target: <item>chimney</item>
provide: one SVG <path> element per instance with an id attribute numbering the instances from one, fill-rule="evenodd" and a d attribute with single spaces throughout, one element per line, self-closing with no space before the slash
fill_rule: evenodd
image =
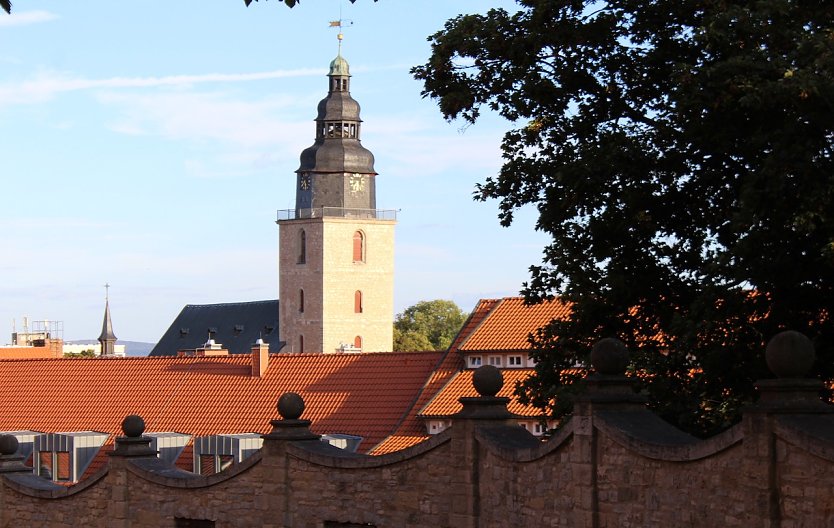
<path id="1" fill-rule="evenodd" d="M 259 338 L 252 347 L 251 351 L 252 359 L 251 376 L 261 378 L 268 368 L 269 360 L 269 345 L 264 342 L 262 338 Z"/>

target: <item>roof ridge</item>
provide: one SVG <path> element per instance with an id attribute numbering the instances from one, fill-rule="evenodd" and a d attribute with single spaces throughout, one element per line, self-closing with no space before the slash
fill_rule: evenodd
<path id="1" fill-rule="evenodd" d="M 191 307 L 206 307 L 223 306 L 246 305 L 259 304 L 279 302 L 279 299 L 268 299 L 270 300 L 250 301 L 242 301 L 236 302 L 218 303 L 196 304 L 186 304 L 184 308 Z"/>

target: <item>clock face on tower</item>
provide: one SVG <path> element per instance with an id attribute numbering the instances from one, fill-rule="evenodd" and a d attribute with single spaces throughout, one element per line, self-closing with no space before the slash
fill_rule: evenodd
<path id="1" fill-rule="evenodd" d="M 305 174 L 301 176 L 299 183 L 299 188 L 302 190 L 309 190 L 310 186 L 310 176 Z"/>
<path id="2" fill-rule="evenodd" d="M 365 187 L 365 176 L 357 173 L 352 173 L 349 178 L 349 186 L 351 194 L 356 194 L 364 191 Z"/>

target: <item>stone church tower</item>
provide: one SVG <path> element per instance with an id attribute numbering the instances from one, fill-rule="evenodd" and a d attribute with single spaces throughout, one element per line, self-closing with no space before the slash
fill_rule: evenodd
<path id="1" fill-rule="evenodd" d="M 296 179 L 296 204 L 293 210 L 279 211 L 279 326 L 281 339 L 287 343 L 281 352 L 375 352 L 392 350 L 395 211 L 376 210 L 376 175 L 373 154 L 361 145 L 360 138 L 361 124 L 359 104 L 350 96 L 349 64 L 340 54 L 330 63 L 328 95 L 318 104 L 314 145 L 302 151 Z"/>

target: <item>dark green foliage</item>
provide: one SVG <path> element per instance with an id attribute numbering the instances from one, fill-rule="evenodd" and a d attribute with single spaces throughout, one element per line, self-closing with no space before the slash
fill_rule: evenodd
<path id="1" fill-rule="evenodd" d="M 92 349 L 87 349 L 77 353 L 67 353 L 63 354 L 63 357 L 68 358 L 92 358 L 96 357 L 96 352 Z"/>
<path id="2" fill-rule="evenodd" d="M 300 4 L 302 2 L 299 0 L 277 0 L 280 2 L 284 2 L 287 6 L 291 8 L 295 6 L 296 4 Z M 253 0 L 248 0 L 244 0 L 244 2 L 247 7 L 251 4 Z M 356 0 L 350 0 L 351 3 L 355 3 Z M 0 0 L 1 3 L 4 0 Z M 256 2 L 259 0 L 254 0 Z M 375 2 L 378 0 L 374 0 Z"/>
<path id="3" fill-rule="evenodd" d="M 454 302 L 446 300 L 435 300 L 431 301 L 421 301 L 408 308 L 396 316 L 394 323 L 394 351 L 410 351 L 443 350 L 447 349 L 465 321 L 467 316 Z"/>
<path id="4" fill-rule="evenodd" d="M 533 266 L 524 294 L 531 303 L 557 294 L 576 304 L 572 321 L 552 324 L 535 335 L 537 375 L 520 389 L 521 395 L 560 414 L 570 412 L 567 397 L 551 401 L 571 388 L 555 372 L 585 359 L 593 341 L 611 335 L 624 340 L 632 351 L 633 368 L 641 373 L 653 407 L 669 420 L 699 435 L 717 431 L 736 420 L 741 406 L 755 398 L 753 380 L 769 376 L 762 356 L 767 339 L 786 327 L 804 332 L 815 342 L 818 358 L 814 374 L 834 378 L 834 172 L 834 3 L 781 0 L 740 1 L 628 0 L 601 2 L 524 0 L 516 14 L 493 8 L 487 15 L 460 15 L 430 38 L 433 49 L 428 62 L 412 71 L 424 84 L 424 95 L 436 98 L 444 116 L 475 122 L 483 105 L 515 123 L 502 142 L 504 164 L 499 173 L 477 186 L 476 199 L 498 198 L 502 225 L 512 223 L 514 209 L 533 203 L 540 213 L 537 227 L 553 236 L 540 266 Z"/>

